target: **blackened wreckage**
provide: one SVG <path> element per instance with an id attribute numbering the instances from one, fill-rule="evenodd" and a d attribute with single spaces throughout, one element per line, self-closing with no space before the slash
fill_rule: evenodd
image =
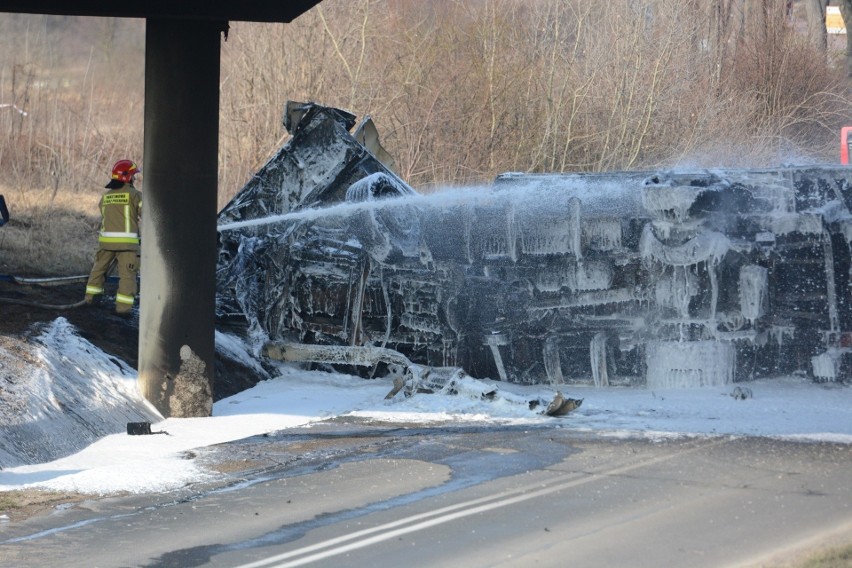
<path id="1" fill-rule="evenodd" d="M 823 381 L 845 381 L 852 360 L 851 169 L 842 166 L 678 172 L 634 172 L 591 174 L 502 174 L 489 186 L 420 195 L 395 174 L 369 117 L 353 131 L 356 117 L 343 111 L 314 104 L 288 103 L 284 121 L 292 137 L 219 214 L 218 316 L 244 318 L 274 341 L 365 350 L 364 374 L 375 374 L 394 359 L 373 354 L 396 352 L 415 364 L 432 367 L 460 367 L 471 376 L 523 383 L 624 385 L 660 388 L 721 384 L 798 373 Z"/>

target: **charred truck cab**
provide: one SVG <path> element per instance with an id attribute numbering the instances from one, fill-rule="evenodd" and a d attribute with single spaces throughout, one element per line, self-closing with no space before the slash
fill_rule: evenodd
<path id="1" fill-rule="evenodd" d="M 852 359 L 852 288 L 850 254 L 852 243 L 852 169 L 823 167 L 675 172 L 622 172 L 598 174 L 503 174 L 489 187 L 418 194 L 394 173 L 369 117 L 351 133 L 356 117 L 343 111 L 312 104 L 289 103 L 285 121 L 292 137 L 219 214 L 218 317 L 242 319 L 277 342 L 394 350 L 418 366 L 459 367 L 474 377 L 525 383 L 619 385 L 655 388 L 714 385 L 800 373 L 824 382 L 849 379 Z M 376 373 L 376 365 L 359 367 L 366 374 Z"/>

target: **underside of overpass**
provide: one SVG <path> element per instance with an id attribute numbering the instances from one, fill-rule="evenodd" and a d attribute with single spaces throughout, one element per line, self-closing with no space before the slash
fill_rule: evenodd
<path id="1" fill-rule="evenodd" d="M 200 0 L 155 0 L 133 3 L 87 0 L 0 0 L 0 12 L 146 19 L 144 139 L 144 158 L 124 156 L 142 162 L 145 175 L 139 343 L 139 383 L 142 394 L 165 416 L 206 416 L 211 412 L 215 346 L 214 312 L 215 292 L 220 40 L 230 21 L 290 22 L 322 0 L 300 0 L 227 2 Z"/>

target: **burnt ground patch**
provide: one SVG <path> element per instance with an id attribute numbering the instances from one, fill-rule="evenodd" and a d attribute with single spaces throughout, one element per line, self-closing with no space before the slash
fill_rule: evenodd
<path id="1" fill-rule="evenodd" d="M 102 305 L 68 307 L 81 301 L 85 293 L 85 283 L 79 282 L 47 286 L 22 284 L 0 280 L 0 334 L 24 339 L 38 334 L 42 326 L 60 317 L 66 318 L 77 330 L 79 335 L 106 353 L 122 360 L 134 368 L 138 368 L 139 320 L 136 310 L 132 317 L 126 318 L 115 315 L 113 301 L 109 294 L 114 291 L 107 287 L 107 296 Z M 215 364 L 214 400 L 219 400 L 250 388 L 266 377 L 249 367 L 217 353 Z M 237 326 L 229 326 L 227 332 L 239 334 L 242 330 Z"/>

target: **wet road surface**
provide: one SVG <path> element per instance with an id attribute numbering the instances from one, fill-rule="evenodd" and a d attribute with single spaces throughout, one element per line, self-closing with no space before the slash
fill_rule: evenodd
<path id="1" fill-rule="evenodd" d="M 0 566 L 168 567 L 367 566 L 389 565 L 420 566 L 697 566 L 774 565 L 826 542 L 852 542 L 852 449 L 849 445 L 730 437 L 673 438 L 660 440 L 626 439 L 574 432 L 570 428 L 503 426 L 407 426 L 334 421 L 308 428 L 294 429 L 201 451 L 193 458 L 223 472 L 217 480 L 168 494 L 98 499 L 46 516 L 0 527 Z"/>

